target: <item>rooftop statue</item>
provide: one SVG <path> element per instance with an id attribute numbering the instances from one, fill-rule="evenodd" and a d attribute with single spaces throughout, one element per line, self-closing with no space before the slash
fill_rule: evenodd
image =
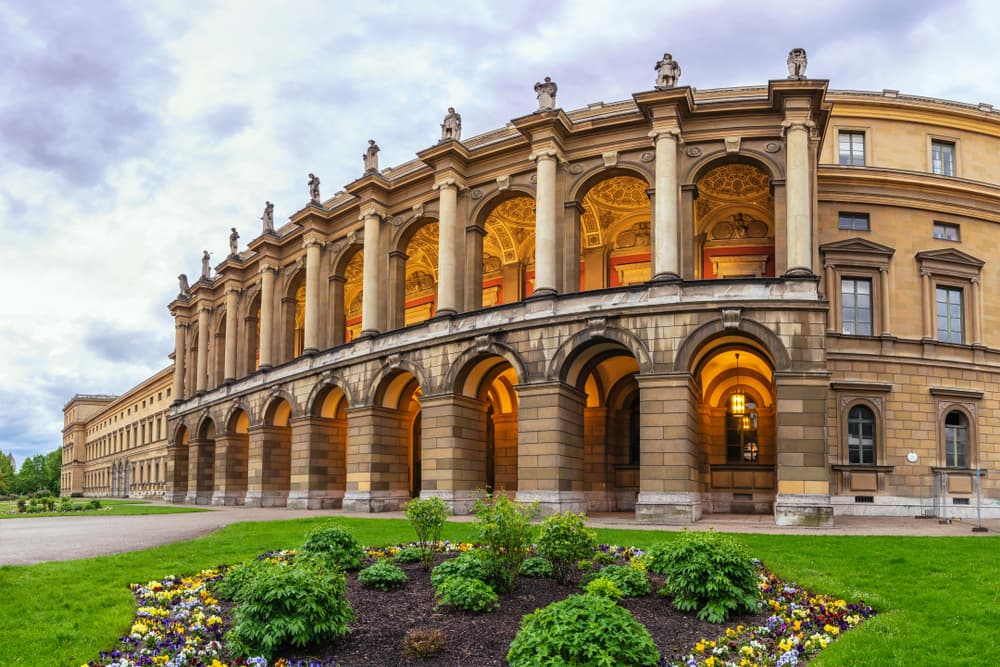
<path id="1" fill-rule="evenodd" d="M 266 200 L 265 208 L 261 219 L 263 223 L 263 233 L 275 233 L 273 215 L 274 206 L 272 202 Z"/>
<path id="2" fill-rule="evenodd" d="M 178 298 L 185 299 L 190 298 L 190 287 L 188 281 L 187 275 L 183 273 L 178 276 L 179 286 L 179 291 Z"/>
<path id="3" fill-rule="evenodd" d="M 230 248 L 230 257 L 238 257 L 238 245 L 239 235 L 235 227 L 231 227 L 231 233 L 229 238 Z"/>
<path id="4" fill-rule="evenodd" d="M 201 278 L 205 280 L 211 280 L 210 253 L 206 250 L 204 250 L 202 258 L 202 271 Z"/>
<path id="5" fill-rule="evenodd" d="M 657 75 L 655 87 L 660 90 L 674 88 L 681 75 L 681 69 L 677 61 L 673 60 L 671 53 L 664 53 L 663 58 L 655 64 L 655 68 Z"/>
<path id="6" fill-rule="evenodd" d="M 556 96 L 558 88 L 556 83 L 552 81 L 550 77 L 545 77 L 543 82 L 538 82 L 533 86 L 537 96 L 539 106 L 536 112 L 550 111 L 555 108 Z"/>
<path id="7" fill-rule="evenodd" d="M 320 179 L 312 173 L 310 173 L 308 183 L 310 194 L 311 203 L 319 205 L 321 203 L 320 196 Z"/>
<path id="8" fill-rule="evenodd" d="M 789 53 L 787 60 L 788 71 L 789 73 L 788 79 L 799 80 L 806 79 L 807 58 L 805 49 L 799 48 L 794 48 Z"/>
<path id="9" fill-rule="evenodd" d="M 380 149 L 375 140 L 371 139 L 368 142 L 368 147 L 363 157 L 365 174 L 377 173 L 379 171 L 378 162 L 378 153 Z"/>
<path id="10" fill-rule="evenodd" d="M 461 115 L 457 113 L 453 107 L 449 107 L 448 112 L 441 125 L 441 141 L 452 140 L 459 141 L 461 136 L 461 123 L 462 125 Z"/>

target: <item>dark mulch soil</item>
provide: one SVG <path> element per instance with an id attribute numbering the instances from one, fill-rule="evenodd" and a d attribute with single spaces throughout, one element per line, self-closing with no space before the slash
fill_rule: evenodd
<path id="1" fill-rule="evenodd" d="M 517 588 L 510 594 L 500 595 L 500 609 L 486 614 L 463 613 L 444 608 L 436 610 L 429 574 L 418 565 L 400 565 L 410 579 L 404 587 L 395 591 L 385 592 L 360 587 L 356 573 L 348 573 L 348 596 L 357 618 L 350 634 L 326 646 L 316 647 L 307 655 L 290 653 L 285 657 L 335 659 L 345 667 L 395 667 L 399 666 L 428 667 L 481 667 L 506 665 L 505 655 L 517 632 L 523 616 L 573 593 L 582 592 L 576 583 L 563 586 L 550 579 L 520 578 Z M 660 651 L 666 659 L 690 652 L 694 644 L 702 638 L 716 638 L 724 634 L 726 626 L 700 621 L 695 615 L 679 612 L 673 608 L 668 598 L 655 594 L 662 584 L 662 577 L 651 575 L 653 593 L 644 597 L 623 599 L 622 604 L 647 628 Z M 403 655 L 404 638 L 410 629 L 441 629 L 445 635 L 445 647 L 430 658 L 410 659 Z M 731 618 L 730 624 L 761 624 L 767 614 Z"/>

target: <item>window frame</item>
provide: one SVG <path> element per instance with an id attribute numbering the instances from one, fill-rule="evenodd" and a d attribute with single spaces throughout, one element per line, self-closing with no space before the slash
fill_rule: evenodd
<path id="1" fill-rule="evenodd" d="M 951 177 L 955 177 L 959 174 L 958 165 L 958 138 L 937 136 L 932 135 L 928 137 L 928 169 L 931 174 L 940 176 Z M 944 163 L 942 160 L 942 171 L 935 170 L 935 160 L 934 156 L 935 148 L 939 146 L 948 146 L 951 150 L 951 171 L 949 174 L 944 168 Z"/>
<path id="2" fill-rule="evenodd" d="M 937 466 L 943 470 L 972 470 L 977 467 L 978 455 L 978 405 L 983 396 L 983 392 L 979 391 L 963 390 L 947 387 L 932 387 L 929 391 L 937 400 L 937 415 L 938 459 L 941 465 Z M 961 412 L 966 421 L 967 429 L 967 467 L 948 466 L 946 421 L 948 416 L 955 411 Z"/>
<path id="3" fill-rule="evenodd" d="M 856 401 L 846 412 L 846 422 L 847 426 L 846 433 L 848 453 L 847 462 L 851 465 L 876 465 L 877 461 L 876 456 L 878 439 L 877 428 L 878 421 L 874 410 L 864 401 Z M 857 424 L 862 425 L 862 433 L 857 437 L 858 441 L 856 445 L 851 441 L 854 436 L 852 425 Z M 855 420 L 852 417 L 853 412 L 865 410 L 871 418 Z M 870 441 L 866 444 L 864 440 L 863 427 L 865 423 L 870 424 L 871 436 Z M 858 461 L 852 460 L 855 448 L 858 453 Z M 871 459 L 866 461 L 864 456 L 867 451 Z"/>
<path id="4" fill-rule="evenodd" d="M 957 243 L 961 243 L 961 225 L 958 223 L 936 220 L 932 224 L 932 239 L 937 240 Z M 947 230 L 955 230 L 954 238 L 949 238 L 947 234 Z M 944 235 L 938 235 L 938 229 L 946 231 Z"/>
<path id="5" fill-rule="evenodd" d="M 934 337 L 937 342 L 960 345 L 965 345 L 968 337 L 970 316 L 969 318 L 966 292 L 961 285 L 957 285 L 949 281 L 935 281 L 934 288 Z M 957 341 L 950 338 L 941 339 L 942 326 L 942 316 L 939 311 L 941 302 L 939 297 L 942 292 L 949 294 L 957 294 L 959 300 L 958 304 L 960 312 L 958 320 L 959 328 Z M 947 326 L 944 330 L 949 334 L 954 333 L 951 326 L 953 319 L 949 313 L 944 316 L 944 321 Z M 949 298 L 945 303 L 949 310 L 954 305 Z"/>
<path id="6" fill-rule="evenodd" d="M 836 164 L 843 166 L 857 166 L 862 167 L 868 165 L 868 131 L 863 128 L 844 127 L 846 128 L 837 128 L 837 153 Z M 846 135 L 855 136 L 860 135 L 861 139 L 860 145 L 861 149 L 860 159 L 860 163 L 854 161 L 856 158 L 856 153 L 854 149 L 854 142 L 850 141 L 850 161 L 845 162 L 842 158 L 841 143 L 841 139 Z"/>
<path id="7" fill-rule="evenodd" d="M 866 232 L 871 232 L 871 227 L 870 214 L 866 212 L 838 211 L 838 230 L 843 231 Z M 864 220 L 864 227 L 860 228 L 853 224 L 860 220 Z M 845 218 L 851 221 L 851 226 L 843 226 Z"/>
<path id="8" fill-rule="evenodd" d="M 839 275 L 839 330 L 842 335 L 870 337 L 874 335 L 875 323 L 877 278 L 871 275 L 859 276 L 855 275 L 851 272 L 844 272 Z M 856 289 L 853 293 L 855 301 L 854 313 L 855 317 L 850 320 L 854 325 L 854 330 L 848 333 L 845 329 L 848 321 L 845 317 L 844 288 L 845 281 L 864 282 L 868 284 L 869 311 L 869 331 L 866 333 L 858 331 L 857 306 L 857 297 L 858 293 Z"/>
<path id="9" fill-rule="evenodd" d="M 927 281 L 926 286 L 922 289 L 925 326 L 930 329 L 923 332 L 923 340 L 948 345 L 981 345 L 982 327 L 983 318 L 982 314 L 981 273 L 984 261 L 953 248 L 918 252 L 915 256 L 922 281 Z M 939 288 L 953 288 L 962 290 L 962 325 L 963 339 L 961 343 L 939 340 L 938 335 L 937 302 L 937 292 Z"/>
<path id="10" fill-rule="evenodd" d="M 824 275 L 823 290 L 829 302 L 827 333 L 831 335 L 854 336 L 858 334 L 844 334 L 842 305 L 841 300 L 842 278 L 871 280 L 872 296 L 872 334 L 865 338 L 886 335 L 891 331 L 889 303 L 883 303 L 889 296 L 891 262 L 896 249 L 859 237 L 854 237 L 821 245 L 819 249 L 824 262 Z"/>

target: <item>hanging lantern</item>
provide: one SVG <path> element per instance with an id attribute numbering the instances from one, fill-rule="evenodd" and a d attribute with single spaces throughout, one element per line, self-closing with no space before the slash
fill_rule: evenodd
<path id="1" fill-rule="evenodd" d="M 742 393 L 741 389 L 739 371 L 739 353 L 736 353 L 736 366 L 737 384 L 736 391 L 730 396 L 730 411 L 734 416 L 743 417 L 746 413 L 746 396 Z"/>
<path id="2" fill-rule="evenodd" d="M 753 429 L 751 419 L 749 415 L 743 415 L 740 419 L 740 428 L 744 431 L 749 431 Z"/>
<path id="3" fill-rule="evenodd" d="M 758 458 L 759 450 L 758 446 L 756 442 L 747 442 L 744 446 L 744 460 L 749 461 L 756 461 Z"/>

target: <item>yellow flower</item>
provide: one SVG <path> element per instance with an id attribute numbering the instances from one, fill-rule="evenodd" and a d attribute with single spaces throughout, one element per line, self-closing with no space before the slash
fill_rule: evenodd
<path id="1" fill-rule="evenodd" d="M 824 631 L 831 635 L 835 636 L 839 635 L 840 630 L 838 626 L 834 626 L 830 624 L 826 624 L 824 627 Z"/>

